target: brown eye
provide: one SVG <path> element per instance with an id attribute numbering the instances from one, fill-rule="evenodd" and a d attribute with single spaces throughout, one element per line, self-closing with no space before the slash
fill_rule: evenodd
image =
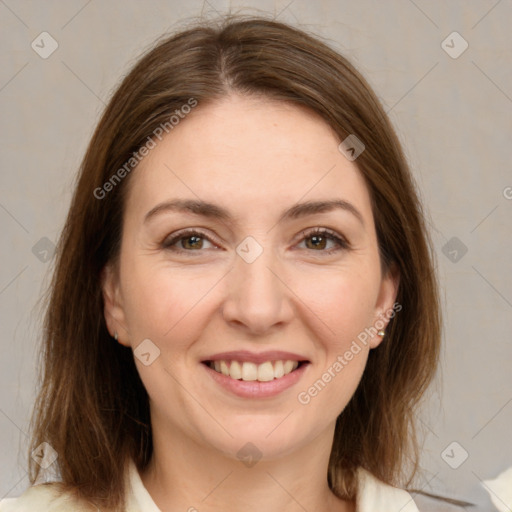
<path id="1" fill-rule="evenodd" d="M 198 249 L 202 248 L 202 238 L 196 235 L 192 235 L 190 236 L 183 237 L 180 239 L 182 242 L 182 247 L 185 249 Z M 183 243 L 184 240 L 185 243 Z"/>
<path id="2" fill-rule="evenodd" d="M 349 245 L 345 240 L 330 230 L 319 228 L 309 232 L 303 232 L 304 237 L 302 241 L 305 241 L 307 248 L 317 252 L 322 252 L 331 253 L 343 249 L 348 249 Z M 333 242 L 337 247 L 325 250 L 329 242 Z"/>
<path id="3" fill-rule="evenodd" d="M 184 231 L 186 232 L 181 232 L 171 237 L 166 239 L 162 242 L 161 247 L 168 250 L 176 252 L 197 252 L 204 248 L 205 241 L 212 244 L 211 240 L 202 233 L 197 231 Z"/>

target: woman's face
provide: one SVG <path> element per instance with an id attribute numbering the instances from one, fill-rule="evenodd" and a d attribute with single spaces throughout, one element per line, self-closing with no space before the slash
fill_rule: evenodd
<path id="1" fill-rule="evenodd" d="M 135 350 L 135 362 L 150 399 L 153 428 L 239 458 L 251 448 L 268 459 L 288 454 L 312 442 L 318 435 L 332 436 L 336 419 L 351 398 L 362 376 L 369 350 L 383 341 L 379 335 L 370 336 L 387 321 L 396 296 L 397 279 L 382 275 L 369 194 L 359 170 L 338 149 L 339 141 L 325 122 L 300 108 L 269 100 L 231 96 L 210 105 L 199 105 L 152 149 L 132 175 L 125 213 L 119 267 L 105 274 L 104 289 L 106 319 L 111 333 L 118 332 L 119 342 Z M 320 203 L 335 201 L 342 205 L 330 208 Z M 171 207 L 179 200 L 186 208 Z"/>

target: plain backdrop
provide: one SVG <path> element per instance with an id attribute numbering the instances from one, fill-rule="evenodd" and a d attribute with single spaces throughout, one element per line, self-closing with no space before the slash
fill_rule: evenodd
<path id="1" fill-rule="evenodd" d="M 512 342 L 512 221 L 512 2 L 508 0 L 455 1 L 397 0 L 385 1 L 303 0 L 236 2 L 210 0 L 206 2 L 111 0 L 26 1 L 0 0 L 0 223 L 2 236 L 0 275 L 1 354 L 0 379 L 0 497 L 20 495 L 28 485 L 26 453 L 28 423 L 36 389 L 37 351 L 42 321 L 36 304 L 48 281 L 53 247 L 64 221 L 78 167 L 91 134 L 112 91 L 137 58 L 157 37 L 181 27 L 184 19 L 240 10 L 249 14 L 263 12 L 316 33 L 351 60 L 374 87 L 402 140 L 424 203 L 434 241 L 443 298 L 444 322 L 442 373 L 418 419 L 425 435 L 421 473 L 414 487 L 478 504 L 470 510 L 494 511 L 481 481 L 493 478 L 512 464 Z"/>

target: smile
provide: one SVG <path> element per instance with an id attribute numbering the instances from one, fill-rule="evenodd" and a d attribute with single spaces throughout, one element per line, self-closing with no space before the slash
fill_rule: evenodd
<path id="1" fill-rule="evenodd" d="M 302 363 L 298 361 L 286 360 L 266 361 L 260 364 L 252 362 L 241 362 L 234 360 L 230 361 L 226 360 L 207 361 L 209 367 L 219 373 L 236 380 L 251 381 L 268 382 L 275 379 L 279 379 L 289 374 L 298 368 Z"/>
<path id="2" fill-rule="evenodd" d="M 201 365 L 206 371 L 209 376 L 216 384 L 229 393 L 245 399 L 269 399 L 279 395 L 299 382 L 310 365 L 308 360 L 292 360 L 284 359 L 252 361 L 239 361 L 233 359 L 204 360 Z"/>

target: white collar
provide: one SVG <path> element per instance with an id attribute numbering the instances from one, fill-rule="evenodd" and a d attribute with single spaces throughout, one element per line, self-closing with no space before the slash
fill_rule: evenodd
<path id="1" fill-rule="evenodd" d="M 358 497 L 356 501 L 356 512 L 374 512 L 377 510 L 394 510 L 402 512 L 419 512 L 412 498 L 408 492 L 388 485 L 379 480 L 366 470 L 358 468 L 358 484 L 359 490 Z M 161 512 L 155 503 L 143 483 L 133 460 L 129 460 L 128 474 L 127 505 L 126 512 Z"/>

